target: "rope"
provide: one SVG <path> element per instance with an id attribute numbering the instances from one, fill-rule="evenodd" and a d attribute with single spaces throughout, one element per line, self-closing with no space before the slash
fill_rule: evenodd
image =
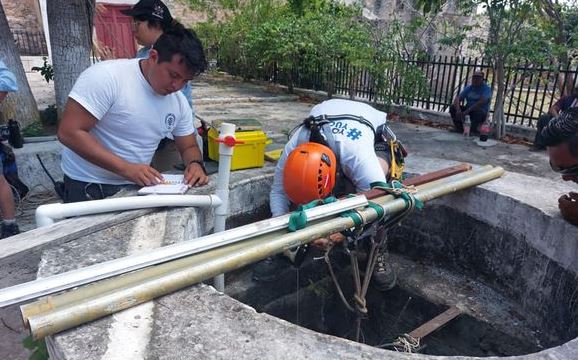
<path id="1" fill-rule="evenodd" d="M 396 351 L 401 352 L 412 353 L 417 351 L 420 347 L 420 339 L 412 337 L 408 334 L 404 334 L 400 336 L 391 344 Z"/>
<path id="2" fill-rule="evenodd" d="M 394 197 L 401 198 L 406 202 L 407 206 L 411 204 L 420 211 L 424 207 L 424 203 L 420 200 L 414 197 L 413 194 L 417 192 L 416 188 L 413 186 L 406 186 L 397 180 L 394 180 L 389 183 L 381 182 L 374 182 L 370 184 L 371 188 L 374 189 L 374 188 L 383 190 L 387 193 L 393 195 Z"/>
<path id="3" fill-rule="evenodd" d="M 316 206 L 330 203 L 335 202 L 338 200 L 334 197 L 331 196 L 321 200 L 319 199 L 310 202 L 309 204 L 299 205 L 297 210 L 291 213 L 288 228 L 290 232 L 294 232 L 301 229 L 305 228 L 308 222 L 308 220 L 305 211 Z"/>
<path id="4" fill-rule="evenodd" d="M 352 219 L 354 223 L 354 227 L 355 229 L 359 229 L 364 223 L 364 218 L 362 214 L 358 211 L 353 209 L 342 213 L 339 215 L 342 217 L 348 217 Z"/>
<path id="5" fill-rule="evenodd" d="M 31 188 L 25 197 L 21 198 L 20 197 L 14 187 L 10 186 L 14 189 L 13 192 L 14 198 L 16 215 L 20 216 L 24 214 L 25 208 L 35 208 L 42 204 L 51 203 L 61 199 L 53 193 L 55 192 L 51 190 L 45 186 L 41 184 L 37 184 Z M 45 190 L 46 191 L 38 192 L 32 191 L 38 188 Z"/>
<path id="6" fill-rule="evenodd" d="M 383 207 L 375 203 L 369 201 L 368 207 L 377 212 L 377 219 L 365 232 L 371 231 L 375 233 L 371 237 L 371 247 L 368 254 L 366 267 L 362 284 L 356 253 L 358 249 L 359 240 L 362 234 L 366 222 L 360 211 L 352 210 L 340 215 L 344 217 L 350 217 L 355 224 L 354 231 L 350 229 L 342 233 L 354 242 L 355 254 L 348 247 L 348 241 L 343 242 L 344 248 L 350 259 L 354 285 L 353 304 L 351 305 L 346 299 L 333 270 L 327 253 L 325 257 L 334 284 L 341 299 L 348 310 L 356 314 L 355 328 L 355 341 L 359 341 L 360 333 L 361 319 L 368 315 L 366 296 L 369 287 L 373 269 L 375 268 L 380 251 L 384 248 L 387 240 L 387 230 L 399 223 L 416 209 L 422 209 L 424 203 L 412 195 L 417 191 L 414 187 L 407 187 L 398 181 L 393 181 L 389 184 L 385 183 L 372 183 L 371 188 L 381 188 L 388 193 L 405 200 L 406 208 L 400 213 L 390 218 L 385 219 L 385 212 Z M 412 352 L 419 348 L 419 340 L 404 336 L 397 340 L 397 351 L 403 350 L 408 352 Z"/>
<path id="7" fill-rule="evenodd" d="M 382 206 L 369 200 L 368 201 L 368 207 L 374 210 L 377 214 L 377 221 L 378 221 L 382 220 L 385 214 L 385 212 Z"/>

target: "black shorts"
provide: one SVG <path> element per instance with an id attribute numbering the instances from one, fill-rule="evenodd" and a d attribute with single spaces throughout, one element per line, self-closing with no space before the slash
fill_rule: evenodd
<path id="1" fill-rule="evenodd" d="M 112 196 L 124 188 L 126 188 L 133 185 L 114 185 L 93 183 L 89 183 L 76 180 L 64 175 L 64 197 L 63 199 L 64 203 L 78 202 L 103 199 Z"/>

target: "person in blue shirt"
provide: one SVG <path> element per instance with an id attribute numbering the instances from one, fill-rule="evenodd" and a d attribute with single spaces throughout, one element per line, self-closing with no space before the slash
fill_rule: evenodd
<path id="1" fill-rule="evenodd" d="M 484 81 L 484 73 L 480 71 L 475 71 L 472 76 L 471 84 L 465 87 L 454 100 L 450 109 L 450 113 L 453 121 L 454 127 L 451 131 L 461 133 L 463 132 L 463 125 L 466 115 L 470 115 L 470 136 L 476 136 L 479 134 L 478 127 L 485 121 L 488 116 L 492 92 L 491 87 Z"/>
<path id="2" fill-rule="evenodd" d="M 8 163 L 8 155 L 6 151 L 0 150 L 0 169 L 4 170 L 0 172 L 0 209 L 2 217 L 2 222 L 0 230 L 0 238 L 5 238 L 20 233 L 19 229 L 15 219 L 15 207 L 12 189 L 4 174 L 5 163 Z M 0 104 L 4 101 L 9 92 L 14 92 L 18 91 L 18 87 L 16 79 L 14 75 L 6 66 L 2 60 L 0 60 Z"/>

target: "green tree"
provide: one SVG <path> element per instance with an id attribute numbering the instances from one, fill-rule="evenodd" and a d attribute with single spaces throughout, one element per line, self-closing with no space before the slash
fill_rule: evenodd
<path id="1" fill-rule="evenodd" d="M 496 137 L 501 138 L 505 133 L 505 126 L 504 105 L 506 70 L 508 66 L 522 59 L 532 63 L 545 63 L 547 59 L 557 58 L 562 63 L 566 63 L 568 56 L 575 54 L 577 45 L 577 22 L 568 14 L 575 13 L 576 5 L 564 5 L 556 0 L 459 0 L 458 5 L 466 14 L 475 12 L 475 9 L 481 9 L 488 22 L 487 38 L 481 39 L 473 39 L 474 44 L 482 44 L 482 52 L 490 62 L 493 68 L 496 87 L 494 97 L 495 102 L 493 120 L 496 132 Z M 417 5 L 426 12 L 438 12 L 445 2 L 441 0 L 418 0 Z"/>
<path id="2" fill-rule="evenodd" d="M 196 30 L 205 40 L 205 48 L 214 49 L 221 68 L 233 74 L 242 74 L 247 78 L 265 76 L 274 67 L 291 92 L 297 76 L 306 78 L 310 76 L 321 80 L 329 98 L 336 92 L 336 85 L 340 75 L 350 72 L 348 85 L 351 98 L 355 95 L 355 83 L 362 82 L 375 88 L 373 100 L 389 101 L 384 90 L 390 82 L 386 77 L 387 69 L 392 69 L 390 76 L 400 85 L 398 93 L 406 92 L 401 98 L 410 99 L 420 91 L 424 91 L 426 82 L 423 74 L 416 68 L 405 63 L 402 49 L 397 47 L 403 40 L 398 37 L 399 42 L 389 38 L 387 32 L 380 32 L 377 24 L 362 17 L 362 7 L 345 5 L 339 1 L 325 0 L 298 0 L 261 2 L 249 0 L 223 12 L 227 16 L 222 20 L 214 19 L 198 26 Z M 413 31 L 404 27 L 406 36 L 411 37 Z M 413 52 L 421 47 L 409 46 Z M 205 3 L 197 6 L 208 6 Z"/>

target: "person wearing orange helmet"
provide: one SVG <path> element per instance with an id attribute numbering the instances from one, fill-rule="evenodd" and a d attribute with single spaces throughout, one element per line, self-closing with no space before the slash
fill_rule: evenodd
<path id="1" fill-rule="evenodd" d="M 297 128 L 286 145 L 278 162 L 270 195 L 270 207 L 273 216 L 280 216 L 289 212 L 292 205 L 301 205 L 333 195 L 340 196 L 347 193 L 368 191 L 373 182 L 385 182 L 391 178 L 391 152 L 384 142 L 375 140 L 383 137 L 383 133 L 394 135 L 386 126 L 386 113 L 378 110 L 367 104 L 349 100 L 333 99 L 320 103 L 314 107 L 303 124 Z M 256 265 L 253 278 L 257 281 L 273 281 L 276 277 L 276 269 L 288 264 L 286 259 L 279 257 L 273 257 L 264 260 Z M 380 254 L 373 276 L 374 283 L 383 290 L 392 288 L 396 279 L 394 273 L 386 265 L 384 254 Z M 335 234 L 329 239 L 318 239 L 314 244 L 320 247 L 328 246 L 330 241 L 342 241 L 341 234 Z"/>

